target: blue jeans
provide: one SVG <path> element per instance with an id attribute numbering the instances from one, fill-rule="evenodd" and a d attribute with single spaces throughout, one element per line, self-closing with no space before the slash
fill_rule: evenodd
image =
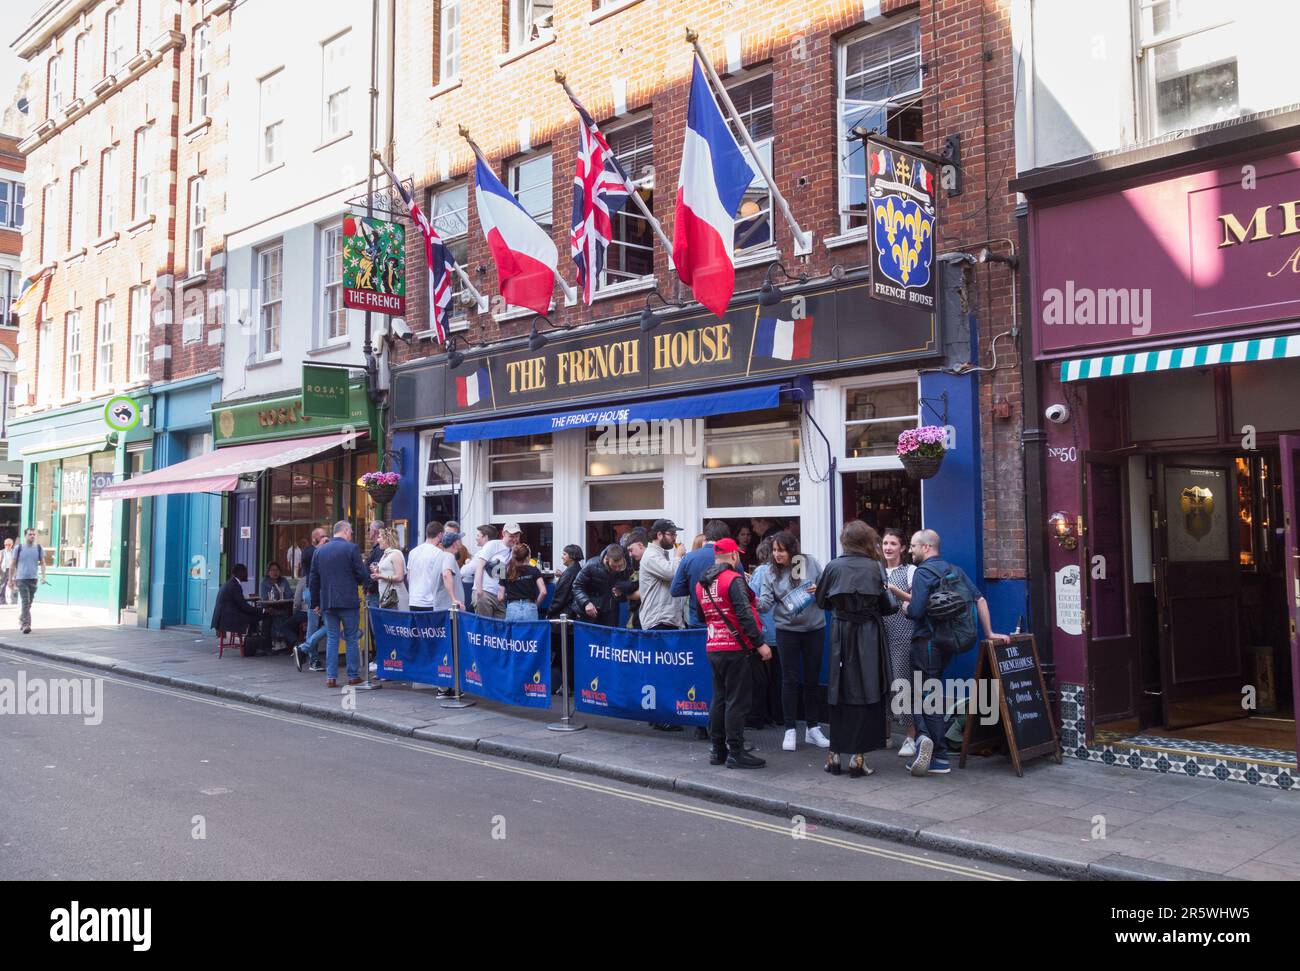
<path id="1" fill-rule="evenodd" d="M 912 714 L 917 737 L 928 736 L 933 744 L 932 764 L 936 761 L 946 762 L 948 758 L 946 739 L 945 716 L 943 709 L 943 672 L 945 665 L 942 652 L 933 648 L 927 639 L 914 639 L 911 644 L 910 659 L 913 672 L 920 671 L 923 682 L 921 708 Z M 940 710 L 936 713 L 926 714 L 927 709 L 936 707 Z M 937 692 L 940 697 L 936 700 L 931 700 L 931 696 Z"/>
<path id="2" fill-rule="evenodd" d="M 357 679 L 359 670 L 359 607 L 348 609 L 327 609 L 322 611 L 326 636 L 327 651 L 326 664 L 327 679 L 336 679 L 338 667 L 338 649 L 341 626 L 346 648 L 346 669 L 349 680 Z"/>
<path id="3" fill-rule="evenodd" d="M 538 609 L 535 601 L 515 600 L 506 603 L 505 619 L 507 622 L 538 621 Z"/>

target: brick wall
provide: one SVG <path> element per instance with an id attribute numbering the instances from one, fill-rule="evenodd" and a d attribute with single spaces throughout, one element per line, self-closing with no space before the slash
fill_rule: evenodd
<path id="1" fill-rule="evenodd" d="M 519 119 L 531 119 L 531 146 L 553 152 L 554 235 L 565 279 L 574 279 L 567 236 L 578 119 L 552 75 L 558 67 L 601 126 L 614 122 L 612 77 L 625 82 L 627 111 L 649 110 L 654 118 L 655 214 L 670 235 L 688 92 L 691 49 L 684 39 L 687 26 L 697 30 L 720 75 L 728 70 L 724 37 L 740 30 L 743 69 L 769 65 L 774 75 L 774 175 L 801 226 L 818 235 L 813 254 L 802 263 L 793 259 L 790 231 L 775 214 L 775 238 L 785 265 L 818 277 L 835 265 L 861 267 L 869 260 L 864 243 L 827 249 L 826 238 L 838 235 L 836 41 L 862 26 L 863 5 L 845 0 L 722 4 L 705 0 L 643 0 L 602 18 L 592 18 L 592 0 L 556 0 L 554 41 L 505 64 L 501 0 L 461 0 L 461 85 L 437 76 L 439 4 L 399 0 L 396 171 L 403 178 L 413 175 L 422 202 L 430 189 L 453 184 L 472 170 L 472 153 L 456 130 L 464 124 L 505 179 L 505 162 L 520 153 Z M 941 251 L 982 246 L 984 241 L 1014 238 L 1013 197 L 1006 184 L 1012 174 L 1014 94 L 1008 0 L 928 0 L 912 4 L 886 1 L 882 7 L 892 23 L 919 16 L 923 66 L 923 126 L 926 148 L 938 154 L 948 134 L 962 135 L 964 193 L 943 200 Z M 980 375 L 987 576 L 1024 577 L 1023 477 L 1020 458 L 1021 380 L 1016 347 L 1007 335 L 997 339 L 997 369 Z M 979 318 L 980 366 L 992 366 L 993 336 L 1010 331 L 1013 311 L 1008 267 L 991 264 L 969 270 L 971 309 Z M 646 292 L 598 300 L 592 308 L 558 306 L 550 318 L 557 324 L 572 325 L 639 313 Z M 408 249 L 408 322 L 416 333 L 428 328 L 423 253 L 412 232 Z M 496 294 L 495 271 L 474 212 L 471 184 L 468 268 L 479 290 Z M 486 342 L 523 332 L 531 317 L 499 322 L 490 315 L 471 315 L 468 337 Z M 657 250 L 656 285 L 669 298 L 687 297 Z M 765 264 L 737 271 L 737 292 L 759 286 Z M 396 360 L 437 352 L 428 342 L 397 351 Z M 1007 244 L 992 242 L 990 248 L 1005 255 Z"/>

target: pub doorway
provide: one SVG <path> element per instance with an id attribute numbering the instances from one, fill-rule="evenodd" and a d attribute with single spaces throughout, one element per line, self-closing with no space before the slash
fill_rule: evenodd
<path id="1" fill-rule="evenodd" d="M 1087 456 L 1084 485 L 1087 525 L 1080 564 L 1086 578 L 1085 624 L 1095 729 L 1100 740 L 1176 741 L 1181 749 L 1294 762 L 1296 749 L 1293 612 L 1296 562 L 1295 518 L 1287 515 L 1299 500 L 1294 462 L 1285 463 L 1280 449 Z"/>

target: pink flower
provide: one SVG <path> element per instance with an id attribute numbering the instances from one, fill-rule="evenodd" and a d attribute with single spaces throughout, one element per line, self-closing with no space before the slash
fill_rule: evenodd
<path id="1" fill-rule="evenodd" d="M 945 453 L 945 429 L 938 426 L 924 426 L 905 430 L 898 436 L 897 454 L 901 456 L 912 454 L 922 457 L 942 457 Z"/>

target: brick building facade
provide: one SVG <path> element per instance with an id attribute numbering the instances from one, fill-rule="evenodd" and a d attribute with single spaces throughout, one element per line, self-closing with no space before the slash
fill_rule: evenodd
<path id="1" fill-rule="evenodd" d="M 404 4 L 396 61 L 407 74 L 396 88 L 395 171 L 414 180 L 420 198 L 484 295 L 496 294 L 495 271 L 473 207 L 473 154 L 458 129 L 466 127 L 509 189 L 524 188 L 526 209 L 542 196 L 527 163 L 548 154 L 551 222 L 563 276 L 573 281 L 567 230 L 579 120 L 553 75 L 560 70 L 646 192 L 655 215 L 671 235 L 692 57 L 685 30 L 694 29 L 763 152 L 770 143 L 772 173 L 801 228 L 817 237 L 810 257 L 794 257 L 791 232 L 769 199 L 757 200 L 771 230 L 757 232 L 758 245 L 737 250 L 737 296 L 757 290 L 768 267 L 778 258 L 790 272 L 826 280 L 834 268 L 865 268 L 870 256 L 858 216 L 860 164 L 840 125 L 877 118 L 867 101 L 888 102 L 881 131 L 940 155 L 951 136 L 960 136 L 962 192 L 942 197 L 940 252 L 1015 254 L 1015 197 L 1006 187 L 1014 168 L 1013 105 L 1015 95 L 1008 4 L 1000 0 L 852 3 L 839 0 L 773 5 L 558 0 L 550 17 L 517 30 L 518 5 L 466 0 L 456 4 Z M 1022 588 L 1026 570 L 1024 479 L 1021 458 L 1021 378 L 1011 275 L 1007 264 L 955 262 L 955 291 L 979 343 L 945 362 L 979 381 L 972 404 L 978 435 L 977 478 L 954 497 L 975 509 L 975 534 L 960 538 L 986 578 Z M 610 282 L 591 307 L 566 305 L 558 289 L 550 322 L 564 328 L 637 318 L 653 288 L 671 300 L 689 300 L 658 243 L 643 232 L 625 236 L 651 248 L 654 268 L 648 273 L 642 249 L 626 279 Z M 453 329 L 466 348 L 528 334 L 533 314 L 505 312 L 497 299 L 488 315 L 463 310 Z M 406 361 L 436 360 L 439 349 L 428 341 L 423 250 L 412 233 L 408 269 L 411 330 L 424 339 L 405 350 Z M 952 374 L 926 376 L 922 367 L 921 398 Z M 936 401 L 916 405 L 928 424 L 941 409 Z M 609 262 L 626 259 L 631 248 L 614 246 Z M 1014 626 L 1023 598 L 1005 620 Z"/>

